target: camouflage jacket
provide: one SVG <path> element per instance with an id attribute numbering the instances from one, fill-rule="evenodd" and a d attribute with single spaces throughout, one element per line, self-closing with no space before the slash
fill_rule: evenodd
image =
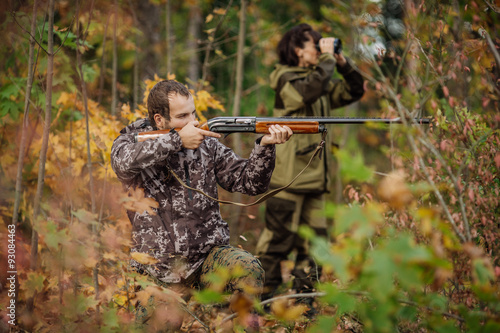
<path id="1" fill-rule="evenodd" d="M 169 173 L 168 168 L 172 170 L 189 186 L 200 190 L 213 197 L 218 198 L 218 185 L 230 192 L 238 191 L 250 195 L 260 194 L 267 191 L 275 163 L 275 145 L 261 146 L 257 142 L 248 159 L 240 158 L 230 149 L 214 138 L 206 137 L 202 144 L 196 150 L 184 149 L 178 132 L 173 131 L 156 139 L 138 143 L 134 143 L 134 133 L 153 130 L 146 118 L 137 121 L 123 129 L 120 136 L 114 141 L 111 154 L 112 168 L 126 188 L 143 188 L 146 197 L 154 198 L 160 206 L 154 209 L 156 214 L 150 214 L 146 211 L 140 212 L 127 212 L 133 226 L 132 236 L 134 245 L 131 252 L 147 253 L 160 261 L 154 265 L 144 265 L 132 260 L 132 265 L 147 272 L 166 283 L 180 282 L 200 267 L 208 253 L 215 246 L 229 244 L 229 229 L 227 223 L 221 217 L 218 203 L 195 191 L 186 189 Z"/>

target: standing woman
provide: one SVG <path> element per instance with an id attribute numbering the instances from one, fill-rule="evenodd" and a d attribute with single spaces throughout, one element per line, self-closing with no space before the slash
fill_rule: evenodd
<path id="1" fill-rule="evenodd" d="M 363 78 L 341 51 L 334 47 L 336 39 L 332 37 L 324 38 L 308 24 L 299 24 L 285 34 L 278 45 L 279 62 L 270 76 L 271 87 L 275 90 L 274 116 L 309 117 L 324 117 L 334 115 L 334 109 L 350 104 L 360 99 L 364 93 Z M 324 214 L 325 198 L 324 194 L 329 191 L 330 180 L 329 176 L 330 158 L 326 154 L 332 150 L 328 140 L 322 158 L 314 160 L 307 170 L 288 188 L 267 201 L 265 217 L 266 227 L 258 242 L 256 251 L 265 271 L 264 299 L 271 298 L 276 290 L 282 282 L 281 263 L 293 250 L 297 251 L 295 266 L 292 272 L 294 277 L 293 287 L 298 293 L 313 292 L 314 284 L 320 279 L 321 269 L 308 254 L 308 244 L 296 233 L 300 225 L 306 225 L 312 228 L 318 235 L 327 236 L 327 222 Z M 321 140 L 321 134 L 292 136 L 287 144 L 277 146 L 276 166 L 271 181 L 271 187 L 277 188 L 288 184 L 305 166 Z M 309 314 L 314 314 L 312 299 L 302 299 L 310 308 Z M 335 69 L 342 75 L 343 79 L 332 79 Z"/>

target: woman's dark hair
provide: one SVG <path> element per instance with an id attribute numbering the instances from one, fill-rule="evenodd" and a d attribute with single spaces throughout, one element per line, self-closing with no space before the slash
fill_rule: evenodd
<path id="1" fill-rule="evenodd" d="M 304 46 L 304 42 L 308 41 L 311 37 L 315 44 L 317 44 L 321 38 L 321 34 L 313 29 L 309 24 L 303 23 L 294 27 L 287 32 L 285 34 L 280 41 L 277 48 L 280 62 L 280 64 L 292 66 L 298 66 L 299 60 L 295 50 L 296 47 L 303 48 Z"/>
<path id="2" fill-rule="evenodd" d="M 154 114 L 159 114 L 164 117 L 170 122 L 170 111 L 169 96 L 170 96 L 176 93 L 187 98 L 190 96 L 190 93 L 186 86 L 174 80 L 165 80 L 157 83 L 151 90 L 148 96 L 147 103 L 148 113 L 148 117 L 151 124 L 156 129 L 156 124 L 154 118 Z"/>

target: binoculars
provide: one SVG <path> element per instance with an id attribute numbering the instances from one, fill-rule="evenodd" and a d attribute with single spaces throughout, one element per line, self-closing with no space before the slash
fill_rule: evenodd
<path id="1" fill-rule="evenodd" d="M 334 53 L 339 55 L 342 50 L 342 43 L 341 39 L 337 38 L 335 38 L 334 41 Z M 318 52 L 322 52 L 321 51 L 319 44 L 316 44 L 315 46 Z"/>

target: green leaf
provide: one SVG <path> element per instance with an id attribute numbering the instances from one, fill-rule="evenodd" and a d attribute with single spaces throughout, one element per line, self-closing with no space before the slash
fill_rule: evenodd
<path id="1" fill-rule="evenodd" d="M 0 97 L 1 97 L 6 100 L 10 100 L 11 98 L 11 96 L 15 98 L 17 97 L 19 93 L 19 89 L 16 85 L 12 84 L 6 84 L 8 85 L 4 85 L 0 90 Z"/>
<path id="2" fill-rule="evenodd" d="M 55 221 L 51 220 L 48 220 L 44 231 L 44 240 L 48 247 L 52 249 L 58 249 L 59 245 L 64 243 L 66 241 L 67 237 L 67 229 L 58 230 L 58 226 Z"/>
<path id="3" fill-rule="evenodd" d="M 398 310 L 398 317 L 400 317 L 406 320 L 412 321 L 416 320 L 419 313 L 419 311 L 416 307 L 410 306 L 401 306 Z"/>
<path id="4" fill-rule="evenodd" d="M 316 235 L 313 229 L 306 225 L 300 225 L 298 231 L 299 236 L 306 240 L 310 240 L 315 239 L 313 238 L 317 236 Z"/>
<path id="5" fill-rule="evenodd" d="M 384 301 L 380 302 L 374 302 L 373 306 L 368 307 L 367 315 L 371 320 L 370 324 L 372 332 L 394 332 L 394 325 L 391 319 L 392 315 L 391 314 L 395 311 L 396 305 L 394 301 Z"/>
<path id="6" fill-rule="evenodd" d="M 96 70 L 91 66 L 84 64 L 82 67 L 83 74 L 84 78 L 84 81 L 88 83 L 93 82 L 96 78 L 98 74 Z"/>
<path id="7" fill-rule="evenodd" d="M 94 308 L 98 303 L 98 301 L 94 299 L 94 296 L 89 296 L 87 297 L 81 294 L 74 295 L 73 293 L 65 293 L 63 297 L 63 302 L 64 300 L 65 307 L 63 307 L 63 312 L 65 316 L 70 317 L 74 316 L 76 314 L 84 314 L 89 309 Z"/>
<path id="8" fill-rule="evenodd" d="M 199 302 L 203 304 L 218 303 L 222 302 L 224 299 L 223 294 L 220 293 L 216 291 L 209 289 L 205 289 L 198 292 L 194 292 L 194 298 Z"/>
<path id="9" fill-rule="evenodd" d="M 482 331 L 482 332 L 487 333 L 495 333 L 500 332 L 500 324 L 499 322 L 495 322 L 490 320 L 490 321 L 487 322 Z"/>
<path id="10" fill-rule="evenodd" d="M 110 308 L 108 309 L 102 313 L 102 316 L 103 324 L 111 328 L 115 327 L 119 327 L 119 318 L 117 312 L 118 308 Z"/>
<path id="11" fill-rule="evenodd" d="M 473 266 L 474 268 L 473 273 L 477 280 L 480 284 L 486 284 L 493 280 L 494 280 L 494 274 L 492 270 L 490 269 L 485 265 L 483 260 L 479 259 L 474 259 L 473 262 Z"/>
<path id="12" fill-rule="evenodd" d="M 349 279 L 349 274 L 347 268 L 347 263 L 345 259 L 341 256 L 331 252 L 331 246 L 327 239 L 320 237 L 316 237 L 311 240 L 311 255 L 316 259 L 320 265 L 331 267 L 342 282 L 347 282 Z"/>
<path id="13" fill-rule="evenodd" d="M 460 330 L 456 327 L 454 323 L 450 322 L 449 323 L 445 323 L 437 327 L 433 327 L 436 332 L 441 333 L 449 333 L 460 332 Z"/>
<path id="14" fill-rule="evenodd" d="M 340 168 L 340 172 L 343 180 L 347 182 L 354 181 L 363 182 L 367 182 L 371 180 L 373 175 L 373 169 L 366 166 L 364 160 L 362 153 L 356 153 L 354 156 L 350 155 L 348 151 L 344 150 L 338 150 L 335 154 L 339 162 Z"/>
<path id="15" fill-rule="evenodd" d="M 428 306 L 436 311 L 440 311 L 443 312 L 447 310 L 448 299 L 444 296 L 432 293 L 433 294 L 428 294 Z"/>
<path id="16" fill-rule="evenodd" d="M 14 104 L 15 106 L 15 103 L 13 103 L 10 101 L 4 101 L 3 103 L 2 101 L 2 105 L 0 108 L 0 117 L 3 117 L 7 115 L 13 107 Z"/>
<path id="17" fill-rule="evenodd" d="M 339 290 L 337 286 L 331 284 L 321 285 L 320 289 L 325 292 L 326 292 L 326 296 L 321 297 L 322 300 L 330 305 L 337 306 L 336 318 L 337 317 L 345 313 L 349 313 L 354 311 L 358 302 L 357 298 L 351 295 L 346 291 Z"/>
<path id="18" fill-rule="evenodd" d="M 336 235 L 339 235 L 351 229 L 355 226 L 361 223 L 366 224 L 366 218 L 363 213 L 362 208 L 358 205 L 354 205 L 350 207 L 345 206 L 338 209 L 336 213 L 335 218 L 336 223 L 334 225 Z"/>
<path id="19" fill-rule="evenodd" d="M 307 329 L 307 333 L 314 333 L 331 332 L 335 332 L 336 322 L 335 318 L 323 316 L 318 316 L 316 320 L 316 323 L 311 327 Z"/>
<path id="20" fill-rule="evenodd" d="M 381 300 L 386 299 L 394 292 L 395 287 L 393 277 L 397 268 L 390 254 L 383 250 L 375 250 L 369 253 L 369 262 L 365 267 L 364 274 L 366 274 L 365 279 L 366 287 L 370 289 L 373 294 L 373 297 Z"/>
<path id="21" fill-rule="evenodd" d="M 90 224 L 95 223 L 97 223 L 97 215 L 92 213 L 87 210 L 83 209 L 79 209 L 78 211 L 73 211 L 72 214 L 81 221 L 81 222 Z"/>
<path id="22" fill-rule="evenodd" d="M 26 293 L 25 297 L 28 298 L 32 297 L 35 293 L 36 292 L 38 293 L 42 291 L 44 287 L 45 276 L 42 275 L 38 273 L 37 273 L 32 272 L 28 273 L 28 278 L 26 281 L 21 284 L 21 289 L 25 290 L 27 292 Z"/>

